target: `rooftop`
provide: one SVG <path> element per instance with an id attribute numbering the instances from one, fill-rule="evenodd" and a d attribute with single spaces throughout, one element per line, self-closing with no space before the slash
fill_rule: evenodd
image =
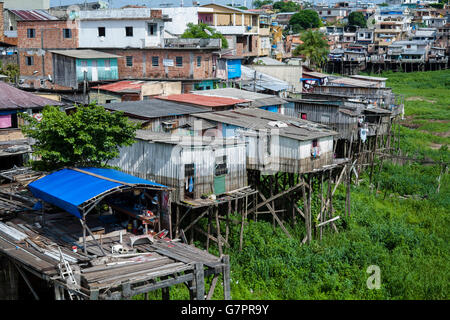
<path id="1" fill-rule="evenodd" d="M 177 94 L 166 96 L 160 96 L 155 98 L 162 99 L 171 101 L 184 103 L 208 107 L 214 107 L 231 106 L 242 103 L 249 103 L 250 101 L 243 99 L 228 98 L 211 96 L 203 96 L 195 94 L 189 93 L 184 94 Z"/>
<path id="2" fill-rule="evenodd" d="M 63 106 L 64 104 L 59 102 L 42 97 L 16 88 L 4 82 L 0 81 L 0 110 L 11 110 L 31 108 L 42 108 L 48 105 L 55 106 Z"/>
<path id="3" fill-rule="evenodd" d="M 98 89 L 106 91 L 117 92 L 117 93 L 126 92 L 140 92 L 141 87 L 147 82 L 141 81 L 131 81 L 127 80 L 125 81 L 121 81 L 93 87 L 90 89 Z"/>
<path id="4" fill-rule="evenodd" d="M 105 109 L 116 111 L 121 111 L 128 115 L 148 119 L 163 117 L 192 114 L 194 113 L 207 112 L 207 110 L 170 101 L 159 99 L 148 99 L 150 100 L 136 101 L 130 101 L 104 104 Z"/>
<path id="5" fill-rule="evenodd" d="M 12 13 L 15 15 L 20 19 L 18 20 L 27 21 L 41 21 L 54 20 L 58 20 L 58 18 L 54 17 L 44 10 L 12 10 L 12 9 L 8 11 Z"/>
<path id="6" fill-rule="evenodd" d="M 234 98 L 248 100 L 253 102 L 251 106 L 263 106 L 280 104 L 284 104 L 285 102 L 284 100 L 276 96 L 272 95 L 253 92 L 238 89 L 234 88 L 220 88 L 222 89 L 217 89 L 197 91 L 192 91 L 193 94 L 199 95 Z"/>
<path id="7" fill-rule="evenodd" d="M 49 50 L 49 52 L 74 58 L 81 59 L 101 59 L 116 58 L 120 58 L 121 56 L 116 55 L 103 52 L 94 50 L 86 49 L 82 50 Z"/>
<path id="8" fill-rule="evenodd" d="M 196 114 L 196 117 L 221 123 L 225 123 L 251 130 L 260 131 L 269 131 L 273 129 L 278 129 L 278 135 L 296 140 L 308 140 L 328 136 L 333 136 L 337 134 L 336 132 L 329 129 L 326 126 L 297 118 L 286 116 L 278 113 L 257 109 L 241 109 L 237 110 L 234 110 Z"/>

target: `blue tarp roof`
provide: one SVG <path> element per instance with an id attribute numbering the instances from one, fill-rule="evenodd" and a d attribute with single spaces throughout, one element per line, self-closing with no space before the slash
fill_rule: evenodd
<path id="1" fill-rule="evenodd" d="M 130 175 L 116 170 L 103 168 L 79 168 L 82 170 L 97 175 L 102 177 L 95 177 L 89 174 L 66 168 L 43 177 L 29 184 L 28 187 L 35 197 L 52 204 L 80 218 L 82 217 L 79 206 L 91 199 L 115 188 L 127 185 L 147 185 L 151 187 L 167 188 L 166 186 Z M 115 181 L 106 180 L 101 178 L 104 177 Z"/>

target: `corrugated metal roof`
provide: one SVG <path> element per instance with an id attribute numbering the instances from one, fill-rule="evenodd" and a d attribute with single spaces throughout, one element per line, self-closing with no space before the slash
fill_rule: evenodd
<path id="1" fill-rule="evenodd" d="M 374 81 L 380 82 L 388 80 L 388 78 L 378 77 L 369 76 L 357 75 L 350 75 L 350 78 L 361 79 L 363 80 Z"/>
<path id="2" fill-rule="evenodd" d="M 265 99 L 264 101 L 268 103 L 260 106 L 266 106 L 284 104 L 286 101 L 276 96 L 272 95 L 253 92 L 238 89 L 234 88 L 222 88 L 218 89 L 195 91 L 191 91 L 193 94 L 200 95 L 221 97 L 225 97 L 241 99 L 252 101 L 252 107 L 257 100 Z"/>
<path id="3" fill-rule="evenodd" d="M 41 108 L 48 105 L 57 106 L 63 106 L 63 103 L 59 102 L 35 95 L 29 92 L 24 91 L 11 86 L 6 83 L 0 81 L 0 110 L 11 110 L 33 108 Z"/>
<path id="4" fill-rule="evenodd" d="M 57 54 L 75 58 L 80 59 L 101 59 L 116 58 L 120 58 L 121 56 L 116 55 L 103 52 L 94 50 L 86 49 L 84 50 L 48 50 L 51 52 Z"/>
<path id="5" fill-rule="evenodd" d="M 186 93 L 188 94 L 177 94 L 166 96 L 159 96 L 155 98 L 161 99 L 178 102 L 209 107 L 215 107 L 232 106 L 241 103 L 249 103 L 249 100 L 241 99 L 229 98 L 210 96 L 201 96 L 201 95 Z"/>
<path id="6" fill-rule="evenodd" d="M 159 99 L 149 99 L 151 100 L 135 101 L 130 101 L 104 104 L 105 109 L 116 111 L 121 111 L 128 115 L 136 116 L 147 119 L 171 116 L 180 115 L 185 115 L 209 111 L 202 108 L 180 104 L 175 102 Z"/>
<path id="7" fill-rule="evenodd" d="M 127 80 L 126 81 L 122 81 L 96 86 L 91 88 L 94 89 L 98 89 L 106 91 L 117 92 L 122 92 L 126 91 L 127 92 L 134 91 L 139 92 L 143 84 L 147 83 L 143 81 L 131 81 Z"/>
<path id="8" fill-rule="evenodd" d="M 54 20 L 58 20 L 58 18 L 54 17 L 44 10 L 8 10 L 11 12 L 19 18 L 20 20 L 25 21 L 43 21 Z"/>
<path id="9" fill-rule="evenodd" d="M 242 76 L 241 75 L 242 80 L 251 81 L 242 87 L 253 89 L 255 82 L 257 87 L 259 87 L 263 90 L 271 90 L 276 92 L 283 91 L 287 90 L 289 88 L 289 84 L 284 81 L 264 73 L 257 71 L 245 66 L 241 66 Z M 254 76 L 256 72 L 256 77 Z M 260 101 L 261 99 L 257 100 Z"/>
<path id="10" fill-rule="evenodd" d="M 337 135 L 337 132 L 330 130 L 326 126 L 297 118 L 286 116 L 278 113 L 257 109 L 241 109 L 237 110 L 204 113 L 195 115 L 195 117 L 217 122 L 230 124 L 235 126 L 257 131 L 268 131 L 273 129 L 277 129 L 279 135 L 296 140 L 308 140 L 321 137 Z M 275 126 L 276 123 L 282 123 L 282 126 Z"/>
<path id="11" fill-rule="evenodd" d="M 330 81 L 331 86 L 333 84 L 349 86 L 366 87 L 375 87 L 378 85 L 377 84 L 373 82 L 360 80 L 358 79 L 349 78 L 341 77 L 343 78 L 339 78 L 331 80 Z"/>

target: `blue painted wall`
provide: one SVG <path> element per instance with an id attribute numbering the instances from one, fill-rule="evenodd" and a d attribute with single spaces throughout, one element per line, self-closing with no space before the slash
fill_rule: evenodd
<path id="1" fill-rule="evenodd" d="M 227 60 L 227 69 L 228 79 L 236 78 L 240 78 L 241 76 L 241 60 L 237 59 L 232 59 L 234 60 Z"/>
<path id="2" fill-rule="evenodd" d="M 92 71 L 93 61 L 97 61 L 97 67 L 98 79 L 99 81 L 104 80 L 119 80 L 117 58 L 111 58 L 109 59 L 76 59 L 76 63 L 77 81 L 81 83 L 84 79 L 84 74 L 82 70 L 82 62 L 87 61 L 87 75 L 88 81 L 92 81 Z M 105 64 L 105 60 L 110 60 L 110 65 L 109 69 L 106 69 Z"/>

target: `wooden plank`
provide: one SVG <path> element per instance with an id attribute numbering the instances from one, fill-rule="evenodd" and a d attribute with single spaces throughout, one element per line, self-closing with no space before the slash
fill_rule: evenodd
<path id="1" fill-rule="evenodd" d="M 335 216 L 337 217 L 333 217 L 333 218 L 326 221 L 322 222 L 315 226 L 317 227 L 315 228 L 323 226 L 327 224 L 337 220 L 340 219 L 340 216 Z"/>
<path id="2" fill-rule="evenodd" d="M 219 276 L 217 273 L 213 278 L 211 282 L 211 284 L 207 295 L 206 300 L 211 300 L 212 297 L 215 290 L 215 289 Z"/>

